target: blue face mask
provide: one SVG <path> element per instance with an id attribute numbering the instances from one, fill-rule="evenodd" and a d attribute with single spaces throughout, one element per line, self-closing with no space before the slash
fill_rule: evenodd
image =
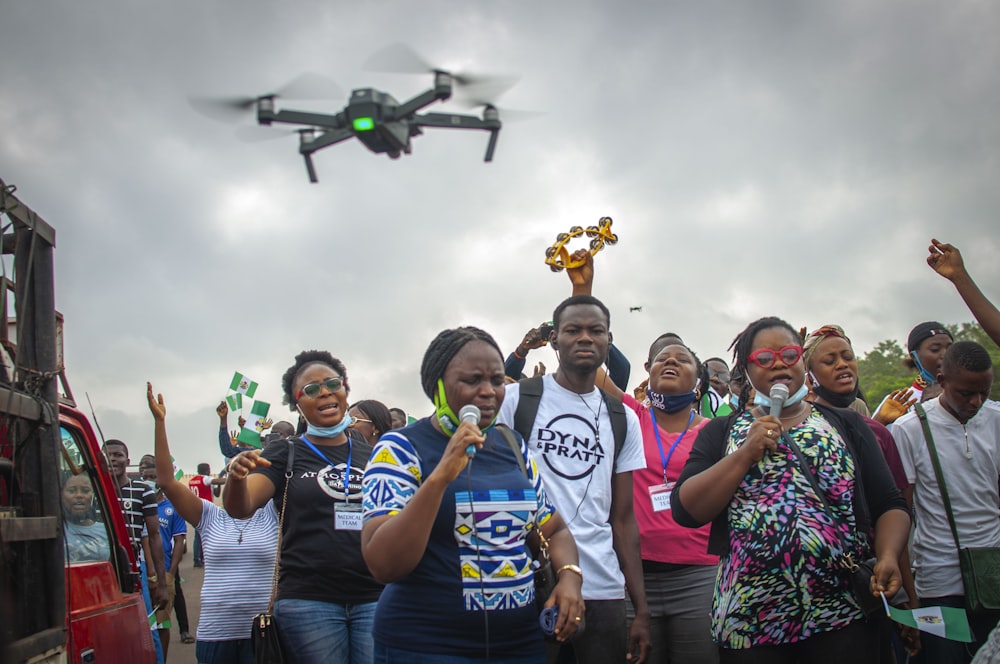
<path id="1" fill-rule="evenodd" d="M 786 399 L 783 407 L 788 407 L 794 405 L 803 400 L 808 393 L 808 389 L 804 382 L 797 391 Z M 770 408 L 772 404 L 770 398 L 759 390 L 755 392 L 754 404 L 760 406 L 765 410 Z"/>
<path id="2" fill-rule="evenodd" d="M 936 376 L 930 374 L 922 364 L 920 361 L 916 351 L 911 351 L 910 354 L 915 364 L 919 371 L 921 377 L 929 384 L 936 382 Z"/>
<path id="3" fill-rule="evenodd" d="M 337 424 L 331 427 L 317 427 L 307 421 L 307 428 L 306 433 L 311 436 L 326 438 L 332 438 L 337 436 L 346 430 L 355 420 L 347 413 L 342 420 Z"/>
<path id="4" fill-rule="evenodd" d="M 647 387 L 646 394 L 652 407 L 669 414 L 675 413 L 690 407 L 694 402 L 698 395 L 694 390 L 680 394 L 662 394 L 652 390 Z"/>

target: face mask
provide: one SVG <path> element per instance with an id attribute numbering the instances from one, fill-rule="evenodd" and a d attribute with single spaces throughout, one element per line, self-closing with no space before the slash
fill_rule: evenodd
<path id="1" fill-rule="evenodd" d="M 450 436 L 454 434 L 460 423 L 459 418 L 448 404 L 442 379 L 438 379 L 438 391 L 433 400 L 435 408 L 435 418 L 441 426 L 442 430 Z M 496 421 L 496 416 L 490 423 L 483 431 L 493 427 Z"/>
<path id="2" fill-rule="evenodd" d="M 911 351 L 910 354 L 918 369 L 921 377 L 929 384 L 936 382 L 936 376 L 930 374 L 925 368 L 920 361 L 916 351 Z"/>
<path id="3" fill-rule="evenodd" d="M 729 396 L 729 401 L 730 405 L 734 411 L 738 410 L 739 406 L 739 396 L 731 392 Z"/>
<path id="4" fill-rule="evenodd" d="M 652 407 L 669 414 L 673 414 L 691 406 L 697 397 L 696 391 L 694 390 L 680 394 L 662 394 L 652 390 L 647 387 L 646 393 Z"/>
<path id="5" fill-rule="evenodd" d="M 353 421 L 353 419 L 349 414 L 345 414 L 344 418 L 336 425 L 329 427 L 317 427 L 311 423 L 302 415 L 303 419 L 306 419 L 307 425 L 306 433 L 312 436 L 326 438 L 332 438 L 337 436 L 348 428 Z M 299 409 L 300 414 L 303 412 Z"/>
<path id="6" fill-rule="evenodd" d="M 784 402 L 784 408 L 794 405 L 801 401 L 809 393 L 804 381 L 803 383 L 795 393 L 790 395 Z M 760 406 L 765 410 L 770 409 L 772 403 L 770 398 L 757 389 L 754 399 L 754 404 Z"/>

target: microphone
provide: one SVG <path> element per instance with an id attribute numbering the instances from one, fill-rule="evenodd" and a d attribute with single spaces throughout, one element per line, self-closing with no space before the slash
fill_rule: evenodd
<path id="1" fill-rule="evenodd" d="M 463 422 L 469 422 L 472 424 L 477 425 L 481 418 L 481 413 L 478 407 L 472 404 L 467 404 L 460 409 L 459 414 L 459 419 Z M 476 449 L 475 445 L 471 444 L 467 447 L 466 452 L 467 456 L 471 459 L 475 457 L 476 453 Z"/>
<path id="2" fill-rule="evenodd" d="M 782 383 L 776 383 L 770 388 L 769 398 L 771 403 L 769 415 L 779 418 L 786 400 L 789 395 L 788 387 Z"/>

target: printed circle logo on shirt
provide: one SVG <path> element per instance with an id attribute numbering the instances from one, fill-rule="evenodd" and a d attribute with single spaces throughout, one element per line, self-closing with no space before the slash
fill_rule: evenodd
<path id="1" fill-rule="evenodd" d="M 166 507 L 164 510 L 166 516 L 172 516 L 174 513 L 174 509 L 170 507 Z"/>
<path id="2" fill-rule="evenodd" d="M 324 493 L 337 500 L 345 500 L 343 483 L 345 464 L 341 463 L 336 466 L 327 465 L 316 474 L 317 483 Z M 350 480 L 349 479 L 351 500 L 360 500 L 361 496 L 362 471 L 352 466 Z"/>
<path id="3" fill-rule="evenodd" d="M 602 462 L 606 455 L 593 422 L 581 416 L 566 412 L 554 418 L 536 430 L 536 446 L 548 468 L 557 475 L 569 480 L 577 480 L 589 476 Z"/>

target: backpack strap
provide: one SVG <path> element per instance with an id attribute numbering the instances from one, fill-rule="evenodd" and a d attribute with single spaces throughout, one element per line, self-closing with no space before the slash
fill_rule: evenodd
<path id="1" fill-rule="evenodd" d="M 610 417 L 614 440 L 614 453 L 613 460 L 616 462 L 624 445 L 627 434 L 627 420 L 625 411 L 625 407 L 622 400 L 601 389 L 602 394 Z"/>
<path id="2" fill-rule="evenodd" d="M 539 406 L 543 388 L 543 376 L 539 376 L 519 381 L 519 395 L 518 404 L 514 416 L 513 427 L 525 440 L 529 440 Z"/>
<path id="3" fill-rule="evenodd" d="M 543 391 L 543 375 L 519 381 L 519 400 L 514 416 L 513 427 L 526 441 L 530 439 Z M 624 404 L 620 399 L 599 388 L 609 413 L 614 439 L 614 460 L 616 461 L 625 442 L 627 434 L 627 421 Z"/>
<path id="4" fill-rule="evenodd" d="M 497 424 L 495 427 L 496 431 L 502 436 L 509 447 L 513 452 L 519 468 L 524 476 L 528 478 L 528 473 L 526 464 L 522 454 L 521 449 L 512 429 L 503 424 Z"/>

